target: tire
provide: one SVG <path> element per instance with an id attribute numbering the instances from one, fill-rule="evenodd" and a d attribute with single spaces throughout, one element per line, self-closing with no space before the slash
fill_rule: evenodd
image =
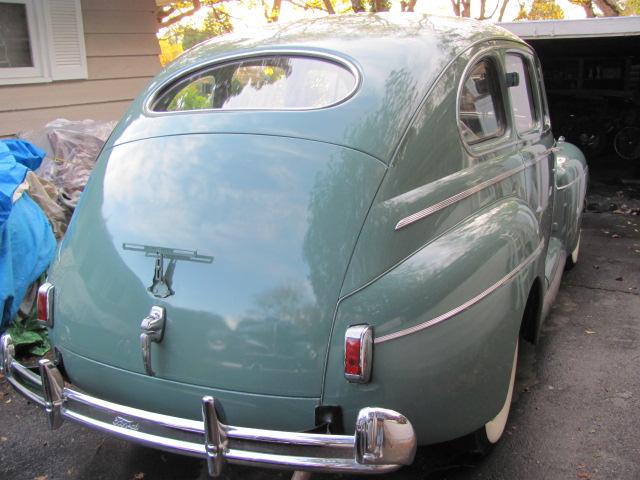
<path id="1" fill-rule="evenodd" d="M 616 134 L 614 138 L 614 149 L 621 158 L 625 160 L 635 160 L 640 158 L 640 128 L 634 127 L 625 127 Z"/>
<path id="2" fill-rule="evenodd" d="M 607 136 L 605 131 L 596 129 L 596 130 L 582 131 L 575 140 L 576 143 L 587 156 L 593 158 L 601 156 L 607 148 Z"/>
<path id="3" fill-rule="evenodd" d="M 519 342 L 517 342 L 514 354 L 509 384 L 505 401 L 501 409 L 496 416 L 482 427 L 472 434 L 474 442 L 472 453 L 481 456 L 485 456 L 489 453 L 502 437 L 505 430 L 512 401 L 517 366 L 518 348 Z"/>
<path id="4" fill-rule="evenodd" d="M 570 270 L 574 268 L 577 263 L 579 259 L 579 251 L 581 236 L 581 231 L 578 234 L 578 239 L 576 245 L 574 249 L 568 256 L 565 265 L 565 270 Z"/>

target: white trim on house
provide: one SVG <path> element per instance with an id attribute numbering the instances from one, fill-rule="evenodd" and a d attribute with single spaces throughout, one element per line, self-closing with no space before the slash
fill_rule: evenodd
<path id="1" fill-rule="evenodd" d="M 27 18 L 33 67 L 5 68 L 0 68 L 0 85 L 9 85 L 50 82 L 59 80 L 82 79 L 88 79 L 87 63 L 84 40 L 83 23 L 80 4 L 80 0 L 0 0 L 0 3 L 17 3 L 26 5 Z"/>
<path id="2" fill-rule="evenodd" d="M 640 36 L 640 17 L 636 16 L 616 17 L 563 20 L 550 20 L 507 22 L 497 24 L 526 40 L 549 39 L 629 36 Z"/>

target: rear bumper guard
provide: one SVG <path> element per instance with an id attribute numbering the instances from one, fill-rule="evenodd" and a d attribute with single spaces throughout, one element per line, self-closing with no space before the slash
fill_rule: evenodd
<path id="1" fill-rule="evenodd" d="M 167 451 L 206 459 L 210 476 L 220 475 L 225 463 L 338 473 L 388 473 L 413 462 L 416 446 L 416 435 L 409 420 L 397 412 L 381 408 L 362 408 L 358 414 L 354 435 L 331 435 L 265 430 L 232 426 L 221 423 L 216 412 L 216 400 L 208 395 L 202 398 L 203 421 L 198 421 L 165 415 L 117 404 L 87 395 L 66 386 L 61 373 L 51 361 L 43 359 L 39 363 L 40 376 L 14 360 L 14 346 L 10 336 L 5 333 L 0 339 L 0 369 L 15 389 L 33 402 L 44 408 L 52 429 L 59 428 L 66 419 L 142 444 Z"/>

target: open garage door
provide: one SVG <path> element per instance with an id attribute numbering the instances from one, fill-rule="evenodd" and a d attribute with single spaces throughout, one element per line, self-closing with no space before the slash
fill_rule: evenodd
<path id="1" fill-rule="evenodd" d="M 511 22 L 500 24 L 530 43 L 538 54 L 543 68 L 555 138 L 561 135 L 581 148 L 586 156 L 590 167 L 592 194 L 602 199 L 599 208 L 612 209 L 640 203 L 640 16 L 590 19 Z"/>
<path id="2" fill-rule="evenodd" d="M 603 156 L 614 154 L 622 160 L 640 160 L 640 17 L 618 17 L 590 19 L 514 22 L 501 24 L 533 45 L 542 63 L 555 135 L 564 135 L 567 140 L 580 146 L 591 161 Z"/>

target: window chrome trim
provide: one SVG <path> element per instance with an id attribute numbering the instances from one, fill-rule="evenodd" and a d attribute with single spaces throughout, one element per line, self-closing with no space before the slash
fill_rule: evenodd
<path id="1" fill-rule="evenodd" d="M 471 299 L 457 307 L 434 318 L 427 321 L 402 330 L 375 338 L 374 344 L 379 344 L 415 333 L 434 326 L 452 318 L 469 309 L 506 284 L 522 271 L 526 267 L 535 260 L 542 251 L 545 243 L 543 239 L 532 253 L 527 258 L 501 279 Z"/>
<path id="2" fill-rule="evenodd" d="M 395 226 L 395 230 L 397 231 L 405 227 L 425 218 L 443 209 L 467 198 L 508 178 L 521 172 L 539 162 L 544 157 L 552 151 L 549 149 L 534 159 L 526 162 L 521 165 L 496 176 L 477 185 L 452 196 L 426 208 L 401 219 Z"/>
<path id="3" fill-rule="evenodd" d="M 515 125 L 513 108 L 511 104 L 511 95 L 508 87 L 506 92 L 509 102 L 510 115 L 514 124 L 514 130 L 518 138 L 521 139 L 537 134 L 543 135 L 543 113 L 539 79 L 538 78 L 536 65 L 530 50 L 522 48 L 521 49 L 513 47 L 505 50 L 504 55 L 505 58 L 503 68 L 505 74 L 507 73 L 506 62 L 507 55 L 511 55 L 518 56 L 522 59 L 522 63 L 525 68 L 529 82 L 530 94 L 533 101 L 533 105 L 535 125 L 526 131 L 519 132 Z"/>
<path id="4" fill-rule="evenodd" d="M 362 74 L 354 61 L 335 54 L 307 49 L 265 49 L 260 51 L 237 53 L 223 56 L 178 70 L 167 80 L 153 89 L 144 102 L 143 109 L 144 114 L 150 116 L 158 116 L 184 114 L 222 112 L 277 112 L 300 111 L 312 111 L 330 108 L 345 102 L 352 98 L 359 89 L 362 82 Z M 274 56 L 308 58 L 328 61 L 344 68 L 354 76 L 354 84 L 349 93 L 337 101 L 320 107 L 288 108 L 245 108 L 225 109 L 215 108 L 191 110 L 169 111 L 155 111 L 151 107 L 161 93 L 182 79 L 195 73 L 236 61 L 249 60 L 262 57 L 272 57 Z"/>
<path id="5" fill-rule="evenodd" d="M 472 56 L 469 60 L 463 71 L 457 88 L 455 110 L 456 114 L 455 117 L 456 125 L 463 148 L 474 158 L 503 147 L 505 142 L 512 137 L 512 130 L 507 113 L 504 91 L 503 81 L 501 73 L 503 70 L 500 60 L 497 55 L 498 49 L 498 45 L 493 45 L 483 48 Z M 497 77 L 499 92 L 499 106 L 502 110 L 503 120 L 503 131 L 498 134 L 480 139 L 470 144 L 465 139 L 462 133 L 460 126 L 461 119 L 460 114 L 460 102 L 465 83 L 473 69 L 483 60 L 487 60 L 492 63 Z"/>

